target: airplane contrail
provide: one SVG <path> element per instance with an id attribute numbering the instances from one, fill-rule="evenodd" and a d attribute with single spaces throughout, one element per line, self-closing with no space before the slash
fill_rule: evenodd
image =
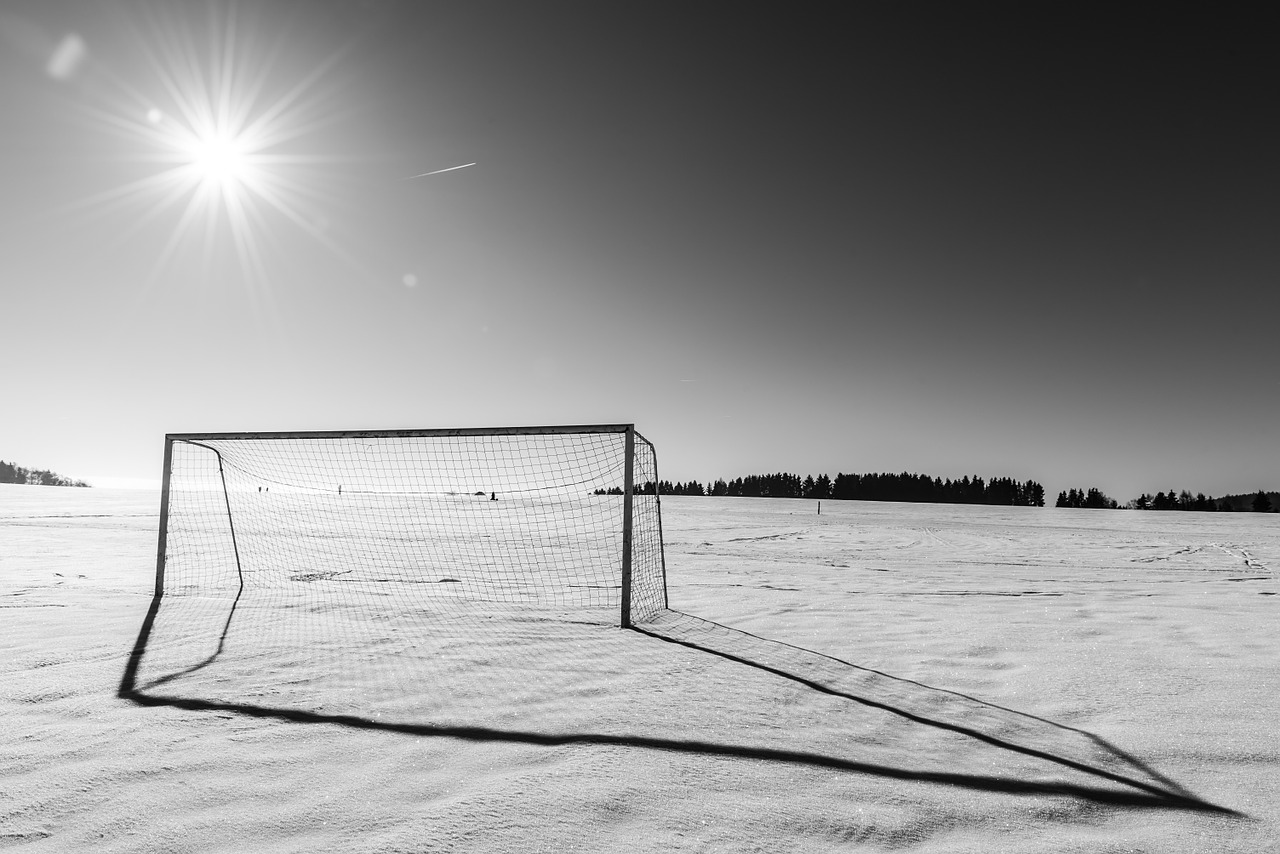
<path id="1" fill-rule="evenodd" d="M 473 161 L 472 163 L 436 170 L 424 173 L 418 175 L 410 176 L 407 180 L 424 177 L 464 168 L 476 165 Z"/>

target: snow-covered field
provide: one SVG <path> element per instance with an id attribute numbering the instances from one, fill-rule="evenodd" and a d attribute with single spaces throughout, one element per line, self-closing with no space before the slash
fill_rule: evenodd
<path id="1" fill-rule="evenodd" d="M 163 602 L 130 700 L 117 693 L 152 598 L 159 497 L 147 492 L 0 485 L 0 849 L 43 851 L 271 852 L 556 851 L 1280 852 L 1280 700 L 1280 515 L 1156 513 L 829 502 L 787 500 L 666 498 L 663 507 L 672 612 L 639 633 L 581 622 L 458 613 L 452 629 L 422 611 L 395 612 L 394 602 L 309 604 L 288 618 L 248 602 L 229 629 L 223 609 Z M 226 647 L 214 661 L 202 653 L 215 640 Z"/>

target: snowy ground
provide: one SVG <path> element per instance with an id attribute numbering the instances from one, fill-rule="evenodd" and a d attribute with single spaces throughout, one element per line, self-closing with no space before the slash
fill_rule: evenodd
<path id="1" fill-rule="evenodd" d="M 781 851 L 1280 852 L 1280 750 L 1274 737 L 1280 673 L 1280 516 L 845 503 L 779 500 L 669 498 L 663 503 L 672 614 L 640 633 L 571 622 L 519 625 L 475 613 L 446 633 L 426 628 L 423 616 L 312 607 L 285 633 L 270 613 L 245 607 L 215 665 L 183 654 L 184 644 L 208 643 L 210 614 L 192 610 L 190 638 L 168 626 L 143 661 L 133 701 L 116 694 L 152 598 L 158 503 L 155 493 L 9 486 L 0 492 L 0 849 L 40 851 L 486 851 Z"/>

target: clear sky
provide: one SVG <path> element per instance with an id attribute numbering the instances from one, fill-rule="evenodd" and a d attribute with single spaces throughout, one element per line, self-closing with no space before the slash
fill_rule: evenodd
<path id="1" fill-rule="evenodd" d="M 158 480 L 164 432 L 632 422 L 657 445 L 663 478 L 702 481 L 754 473 L 916 472 L 1035 478 L 1050 491 L 1095 486 L 1120 500 L 1174 487 L 1213 494 L 1280 488 L 1280 385 L 1276 341 L 1280 252 L 1280 143 L 1274 46 L 1261 21 L 1205 11 L 1177 20 L 1166 10 L 1081 12 L 1076 5 L 912 3 L 784 5 L 472 2 L 140 3 L 6 0 L 0 11 L 0 458 L 93 481 Z"/>

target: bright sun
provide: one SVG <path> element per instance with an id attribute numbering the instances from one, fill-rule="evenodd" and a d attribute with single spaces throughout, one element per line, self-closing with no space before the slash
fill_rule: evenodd
<path id="1" fill-rule="evenodd" d="M 318 188 L 325 183 L 316 168 L 333 158 L 299 152 L 296 145 L 320 129 L 340 121 L 331 90 L 322 82 L 343 53 L 338 49 L 314 64 L 285 61 L 288 42 L 265 46 L 256 33 L 262 29 L 232 6 L 224 12 L 214 6 L 206 22 L 169 16 L 143 17 L 138 48 L 147 65 L 151 85 L 145 92 L 122 79 L 119 91 L 85 110 L 104 128 L 138 144 L 136 158 L 155 167 L 142 177 L 81 201 L 106 213 L 119 207 L 140 207 L 142 216 L 133 217 L 124 231 L 127 238 L 158 221 L 169 231 L 153 253 L 153 282 L 163 269 L 203 243 L 202 269 L 224 247 L 231 250 L 249 283 L 267 283 L 264 247 L 272 242 L 272 229 L 292 225 L 343 257 L 343 253 L 322 225 L 318 207 L 331 203 Z M 292 66 L 295 74 L 279 73 Z"/>
<path id="2" fill-rule="evenodd" d="M 224 193 L 235 192 L 238 186 L 251 180 L 251 160 L 244 140 L 227 133 L 214 132 L 194 139 L 190 147 L 190 165 L 204 182 L 218 185 Z"/>

